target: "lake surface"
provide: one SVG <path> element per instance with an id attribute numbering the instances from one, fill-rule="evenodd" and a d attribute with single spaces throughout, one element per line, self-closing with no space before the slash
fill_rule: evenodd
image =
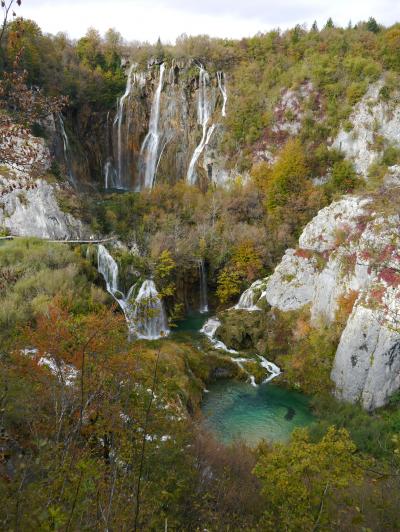
<path id="1" fill-rule="evenodd" d="M 230 443 L 240 438 L 253 446 L 258 444 L 262 439 L 285 442 L 289 439 L 291 434 L 296 427 L 304 427 L 313 422 L 313 416 L 309 407 L 309 401 L 307 397 L 299 393 L 285 389 L 270 383 L 254 387 L 247 383 L 231 381 L 222 381 L 208 387 L 209 391 L 205 396 L 202 405 L 205 426 L 221 441 L 225 443 Z"/>

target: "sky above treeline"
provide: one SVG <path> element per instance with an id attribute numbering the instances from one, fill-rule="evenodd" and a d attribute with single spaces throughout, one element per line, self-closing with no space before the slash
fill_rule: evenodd
<path id="1" fill-rule="evenodd" d="M 120 32 L 127 41 L 137 40 L 154 42 L 159 36 L 163 42 L 174 42 L 177 37 L 184 33 L 190 35 L 207 34 L 214 37 L 233 38 L 247 37 L 279 27 L 285 29 L 305 23 L 309 28 L 315 19 L 321 28 L 330 16 L 336 25 L 347 26 L 348 22 L 355 23 L 373 16 L 379 23 L 390 25 L 400 20 L 400 0 L 196 0 L 22 0 L 22 6 L 16 10 L 21 16 L 35 20 L 46 33 L 66 32 L 71 38 L 80 38 L 90 26 L 104 33 L 108 28 L 113 28 Z"/>

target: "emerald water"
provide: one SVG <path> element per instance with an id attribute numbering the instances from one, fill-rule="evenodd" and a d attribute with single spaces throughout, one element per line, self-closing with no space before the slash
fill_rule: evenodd
<path id="1" fill-rule="evenodd" d="M 283 388 L 271 383 L 263 384 L 255 388 L 251 383 L 232 380 L 224 380 L 208 386 L 208 393 L 204 394 L 202 409 L 205 427 L 213 432 L 220 441 L 228 443 L 240 438 L 252 446 L 264 439 L 271 441 L 287 441 L 295 428 L 309 425 L 313 420 L 313 416 L 310 410 L 308 398 L 300 393 Z M 189 338 L 195 344 L 200 343 L 204 336 L 198 332 L 211 314 L 192 313 L 177 323 L 173 333 L 176 338 L 183 337 Z"/>
<path id="2" fill-rule="evenodd" d="M 190 333 L 198 333 L 211 314 L 209 313 L 191 312 L 193 313 L 188 314 L 184 319 L 180 320 L 176 323 L 176 327 L 174 328 L 174 332 L 181 333 L 179 332 Z"/>
<path id="3" fill-rule="evenodd" d="M 307 397 L 299 393 L 291 391 L 269 383 L 254 387 L 247 383 L 232 381 L 222 381 L 209 386 L 209 393 L 206 393 L 202 404 L 205 426 L 220 440 L 225 443 L 230 443 L 236 439 L 241 438 L 250 445 L 255 445 L 263 439 L 271 441 L 287 441 L 295 428 L 309 425 L 313 420 Z"/>

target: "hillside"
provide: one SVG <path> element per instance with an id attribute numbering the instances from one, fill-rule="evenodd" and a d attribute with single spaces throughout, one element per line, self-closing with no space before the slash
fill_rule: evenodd
<path id="1" fill-rule="evenodd" d="M 0 494 L 4 503 L 0 523 L 5 530 L 181 530 L 399 530 L 400 322 L 400 230 L 400 26 L 382 27 L 373 19 L 344 29 L 333 25 L 270 32 L 239 40 L 183 36 L 174 44 L 126 43 L 114 29 L 102 37 L 93 29 L 75 42 L 63 34 L 45 35 L 35 22 L 15 17 L 0 38 L 0 367 Z M 262 389 L 277 387 L 273 424 L 290 424 L 291 439 L 248 442 L 246 426 L 262 407 Z M 204 400 L 225 389 L 220 430 L 237 421 L 243 429 L 226 443 L 204 424 Z M 226 417 L 235 399 L 239 405 L 237 416 Z M 301 404 L 304 424 L 300 423 L 296 405 Z"/>

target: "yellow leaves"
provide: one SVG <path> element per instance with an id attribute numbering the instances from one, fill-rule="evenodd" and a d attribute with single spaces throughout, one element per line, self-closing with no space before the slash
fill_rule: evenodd
<path id="1" fill-rule="evenodd" d="M 361 462 L 355 453 L 356 448 L 345 429 L 337 429 L 331 426 L 319 443 L 312 443 L 306 429 L 296 429 L 288 445 L 276 445 L 271 448 L 260 449 L 260 458 L 254 470 L 257 477 L 261 480 L 263 492 L 267 499 L 267 506 L 271 517 L 279 524 L 278 529 L 295 530 L 300 530 L 312 528 L 315 517 L 319 510 L 323 494 L 330 490 L 336 490 L 338 494 L 343 489 L 354 483 L 358 483 L 362 478 Z M 329 522 L 329 517 L 325 507 L 321 516 L 322 522 Z"/>

